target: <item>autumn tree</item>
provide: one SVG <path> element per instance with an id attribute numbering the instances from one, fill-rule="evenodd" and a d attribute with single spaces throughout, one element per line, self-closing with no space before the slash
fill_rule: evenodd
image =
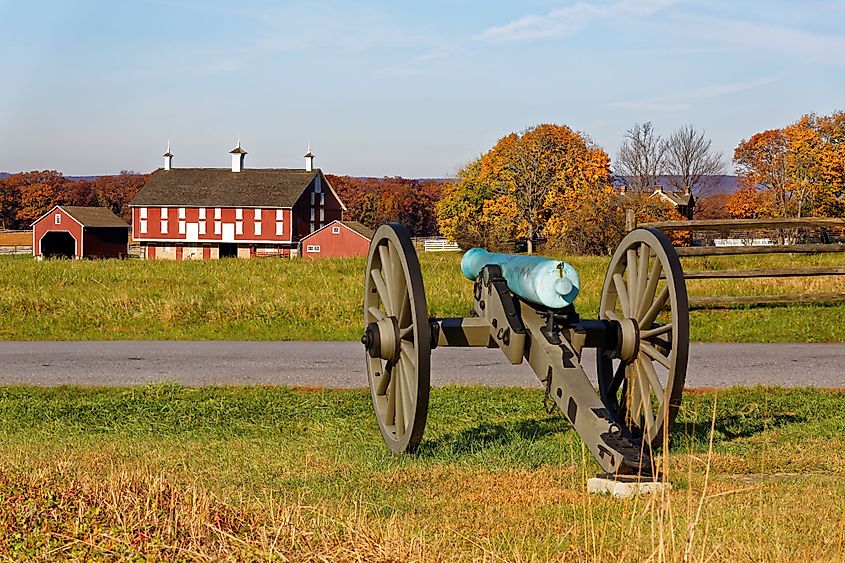
<path id="1" fill-rule="evenodd" d="M 457 185 L 449 189 L 438 207 L 438 218 L 442 234 L 464 246 L 469 246 L 482 241 L 502 246 L 512 239 L 524 237 L 528 242 L 528 250 L 532 253 L 534 240 L 542 233 L 552 240 L 560 236 L 564 230 L 559 221 L 551 231 L 546 225 L 557 211 L 555 207 L 556 198 L 569 189 L 603 188 L 610 183 L 609 160 L 605 152 L 593 144 L 585 135 L 577 133 L 565 126 L 544 124 L 528 129 L 518 134 L 512 133 L 500 139 L 494 147 L 462 169 Z"/>
<path id="2" fill-rule="evenodd" d="M 635 123 L 633 127 L 626 132 L 616 160 L 614 166 L 614 173 L 627 187 L 629 191 L 636 193 L 650 193 L 659 181 L 659 177 L 665 173 L 667 154 L 667 146 L 663 139 L 655 133 L 651 122 L 642 123 Z"/>
<path id="3" fill-rule="evenodd" d="M 120 175 L 100 176 L 93 181 L 92 187 L 99 205 L 108 208 L 115 214 L 128 221 L 130 217 L 129 205 L 146 180 L 147 176 L 130 171 L 121 171 Z"/>
<path id="4" fill-rule="evenodd" d="M 808 215 L 831 216 L 841 216 L 845 211 L 845 113 L 838 112 L 828 116 L 805 115 L 797 121 L 783 128 L 758 133 L 740 143 L 735 150 L 734 158 L 742 187 L 754 187 L 768 192 L 776 208 L 776 215 L 782 217 L 799 217 Z"/>
<path id="5" fill-rule="evenodd" d="M 375 228 L 382 223 L 394 221 L 404 224 L 414 236 L 430 236 L 437 233 L 436 204 L 440 198 L 443 185 L 443 181 L 408 179 L 396 177 L 374 178 L 358 178 L 346 176 L 326 175 L 329 181 L 338 193 L 347 207 L 346 218 L 360 222 L 368 227 Z"/>
<path id="6" fill-rule="evenodd" d="M 680 128 L 671 134 L 665 142 L 665 172 L 669 177 L 669 182 L 677 191 L 684 192 L 689 191 L 697 198 L 709 195 L 715 187 L 726 166 L 722 154 L 713 150 L 711 141 L 705 135 L 703 131 L 696 131 L 691 124 Z"/>

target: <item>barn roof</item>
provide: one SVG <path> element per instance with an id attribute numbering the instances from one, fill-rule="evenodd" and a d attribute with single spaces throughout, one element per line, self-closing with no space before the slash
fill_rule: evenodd
<path id="1" fill-rule="evenodd" d="M 373 239 L 375 232 L 371 229 L 356 221 L 334 220 L 300 239 L 303 241 L 321 232 L 331 226 L 338 224 L 342 225 L 370 241 Z"/>
<path id="2" fill-rule="evenodd" d="M 375 234 L 373 230 L 360 223 L 356 221 L 337 221 L 364 237 L 370 240 L 372 240 Z"/>
<path id="3" fill-rule="evenodd" d="M 247 169 L 235 173 L 228 168 L 190 168 L 165 170 L 160 168 L 151 174 L 132 202 L 132 206 L 193 206 L 216 207 L 292 207 L 297 200 L 317 175 L 321 173 L 319 169 L 308 171 L 301 169 Z"/>
<path id="4" fill-rule="evenodd" d="M 58 207 L 78 222 L 85 227 L 122 227 L 129 228 L 128 224 L 109 209 L 104 207 L 95 207 L 67 206 L 63 205 Z"/>

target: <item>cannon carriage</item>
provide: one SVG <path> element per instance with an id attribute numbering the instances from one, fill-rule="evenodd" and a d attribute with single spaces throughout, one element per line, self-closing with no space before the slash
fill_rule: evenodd
<path id="1" fill-rule="evenodd" d="M 577 273 L 569 264 L 544 258 L 493 254 L 476 248 L 464 254 L 462 270 L 474 285 L 471 316 L 460 318 L 429 318 L 419 261 L 407 230 L 398 223 L 379 226 L 371 243 L 364 287 L 364 343 L 368 376 L 375 413 L 383 439 L 392 452 L 413 453 L 423 437 L 427 417 L 430 385 L 430 357 L 432 350 L 444 346 L 499 348 L 513 365 L 527 361 L 552 400 L 559 407 L 607 474 L 651 476 L 655 470 L 651 453 L 663 443 L 680 405 L 688 359 L 689 331 L 687 295 L 681 265 L 670 241 L 658 230 L 637 229 L 626 235 L 613 255 L 603 284 L 598 319 L 581 319 L 573 304 L 581 285 Z M 580 363 L 583 348 L 596 348 L 596 386 Z"/>

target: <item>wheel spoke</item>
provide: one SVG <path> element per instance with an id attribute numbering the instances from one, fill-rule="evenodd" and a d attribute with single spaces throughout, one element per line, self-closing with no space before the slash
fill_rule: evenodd
<path id="1" fill-rule="evenodd" d="M 388 316 L 392 316 L 393 311 L 389 293 L 383 277 L 382 276 L 380 271 L 376 269 L 371 270 L 371 275 L 378 294 L 381 300 L 385 310 Z"/>
<path id="2" fill-rule="evenodd" d="M 402 369 L 402 376 L 400 380 L 401 384 L 401 392 L 404 421 L 405 427 L 409 428 L 413 419 L 414 391 L 415 383 L 416 379 L 413 370 L 413 366 L 410 361 L 403 356 L 400 356 L 400 365 Z"/>
<path id="3" fill-rule="evenodd" d="M 378 321 L 385 320 L 386 316 L 381 310 L 374 306 L 372 306 L 368 308 L 369 313 Z"/>
<path id="4" fill-rule="evenodd" d="M 629 420 L 638 425 L 638 420 L 641 400 L 638 383 L 636 380 L 638 375 L 635 364 L 626 364 L 626 378 L 630 394 L 630 399 Z"/>
<path id="5" fill-rule="evenodd" d="M 395 365 L 391 365 L 390 376 L 391 381 L 388 387 L 388 401 L 385 416 L 385 421 L 387 425 L 395 425 L 396 416 L 396 380 Z"/>
<path id="6" fill-rule="evenodd" d="M 658 283 L 659 283 L 662 271 L 662 264 L 659 258 L 656 256 L 653 264 L 644 290 L 637 317 L 638 320 L 642 318 L 646 312 L 649 304 L 653 303 Z"/>
<path id="7" fill-rule="evenodd" d="M 387 365 L 381 365 L 381 360 L 378 361 L 379 367 L 379 373 L 382 374 L 378 377 L 377 381 L 376 396 L 384 396 L 387 390 L 390 380 L 389 370 Z"/>
<path id="8" fill-rule="evenodd" d="M 395 405 L 394 420 L 395 432 L 398 437 L 403 437 L 406 426 L 405 421 L 404 408 L 403 385 L 402 381 L 404 377 L 401 363 L 397 363 L 394 367 L 394 378 L 393 385 L 395 398 L 394 401 Z"/>
<path id="9" fill-rule="evenodd" d="M 667 283 L 663 288 L 648 310 L 639 322 L 640 326 L 651 326 L 651 325 L 666 303 L 669 298 L 669 286 Z"/>
<path id="10" fill-rule="evenodd" d="M 642 306 L 643 301 L 648 279 L 648 266 L 651 255 L 651 248 L 646 244 L 644 243 L 640 245 L 638 253 L 639 262 L 638 260 L 637 281 L 638 281 L 637 292 L 636 305 L 633 312 L 636 318 L 637 313 Z"/>
<path id="11" fill-rule="evenodd" d="M 385 292 L 387 297 L 388 302 L 385 306 L 390 316 L 394 316 L 396 310 L 392 290 L 393 284 L 389 284 L 392 268 L 391 259 L 388 247 L 388 243 L 377 246 L 381 263 L 381 273 L 383 277 L 384 286 L 387 291 Z"/>
<path id="12" fill-rule="evenodd" d="M 613 311 L 605 311 L 604 314 L 607 319 L 610 320 L 614 321 L 619 322 L 620 320 L 619 316 Z"/>
<path id="13" fill-rule="evenodd" d="M 630 317 L 630 303 L 627 289 L 622 274 L 617 273 L 613 275 L 613 279 L 624 317 Z"/>
<path id="14" fill-rule="evenodd" d="M 628 317 L 632 317 L 635 313 L 637 305 L 639 282 L 637 258 L 637 251 L 634 247 L 627 250 L 627 266 L 628 278 L 627 282 L 629 302 L 630 308 L 627 314 Z"/>
<path id="15" fill-rule="evenodd" d="M 412 340 L 413 336 L 413 331 L 414 327 L 415 326 L 411 325 L 410 326 L 400 329 L 400 339 L 411 340 Z"/>
<path id="16" fill-rule="evenodd" d="M 648 380 L 648 382 L 656 397 L 660 406 L 662 407 L 664 400 L 664 389 L 651 362 L 641 355 L 637 360 L 641 365 L 641 372 L 644 372 Z"/>
<path id="17" fill-rule="evenodd" d="M 639 368 L 636 368 L 639 374 L 637 382 L 641 398 L 640 404 L 642 409 L 645 421 L 645 428 L 642 429 L 645 435 L 649 436 L 654 427 L 654 415 L 652 411 L 651 394 L 648 389 L 648 385 Z"/>
<path id="18" fill-rule="evenodd" d="M 661 353 L 654 347 L 650 344 L 645 342 L 641 342 L 640 347 L 641 351 L 665 367 L 671 370 L 671 362 L 669 358 Z"/>
<path id="19" fill-rule="evenodd" d="M 659 325 L 655 328 L 644 330 L 641 329 L 640 336 L 641 334 L 641 339 L 647 339 L 667 333 L 672 331 L 673 325 L 670 323 L 666 323 L 668 324 Z"/>
<path id="20" fill-rule="evenodd" d="M 388 246 L 388 252 L 391 262 L 389 271 L 394 309 L 394 314 L 398 319 L 400 327 L 404 327 L 409 320 L 410 312 L 410 297 L 408 294 L 404 270 L 398 249 L 393 245 Z"/>

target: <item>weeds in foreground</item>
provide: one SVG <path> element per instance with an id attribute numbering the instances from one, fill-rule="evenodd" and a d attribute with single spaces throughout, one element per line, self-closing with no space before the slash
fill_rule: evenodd
<path id="1" fill-rule="evenodd" d="M 15 559 L 284 560 L 686 561 L 829 560 L 844 556 L 845 443 L 839 433 L 845 418 L 842 393 L 813 390 L 741 389 L 687 394 L 669 453 L 658 458 L 658 465 L 675 487 L 670 493 L 622 500 L 586 494 L 586 480 L 599 470 L 564 419 L 543 413 L 540 390 L 450 388 L 433 390 L 429 428 L 420 454 L 410 458 L 385 454 L 365 391 L 302 391 L 280 388 L 190 388 L 158 386 L 138 389 L 0 388 L 0 556 Z M 475 430 L 496 427 L 495 435 Z"/>

